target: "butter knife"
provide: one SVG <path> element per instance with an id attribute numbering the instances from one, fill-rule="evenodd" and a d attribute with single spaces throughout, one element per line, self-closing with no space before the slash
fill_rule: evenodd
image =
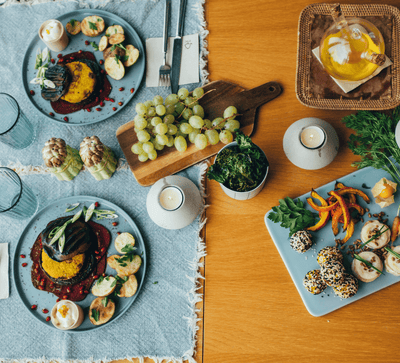
<path id="1" fill-rule="evenodd" d="M 177 94 L 179 86 L 179 78 L 181 65 L 182 47 L 182 38 L 183 34 L 184 22 L 186 7 L 187 0 L 180 0 L 179 12 L 178 17 L 178 21 L 176 35 L 173 42 L 173 52 L 171 70 L 171 91 L 173 94 Z"/>

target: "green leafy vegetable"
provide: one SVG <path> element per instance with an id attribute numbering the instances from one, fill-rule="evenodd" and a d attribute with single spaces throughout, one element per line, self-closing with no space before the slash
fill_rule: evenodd
<path id="1" fill-rule="evenodd" d="M 71 19 L 69 23 L 70 23 L 73 28 L 75 25 L 76 20 L 75 19 Z"/>
<path id="2" fill-rule="evenodd" d="M 115 286 L 117 284 L 117 280 L 114 280 L 110 286 L 111 288 Z"/>
<path id="3" fill-rule="evenodd" d="M 122 62 L 126 62 L 129 58 L 130 57 L 126 55 L 122 57 L 121 60 Z"/>
<path id="4" fill-rule="evenodd" d="M 119 63 L 120 57 L 117 55 L 115 55 L 115 60 L 118 65 Z"/>
<path id="5" fill-rule="evenodd" d="M 125 267 L 127 266 L 127 263 L 125 262 L 132 262 L 134 257 L 134 255 L 133 253 L 129 253 L 124 256 L 120 258 L 115 258 L 115 259 L 119 264 L 120 266 Z"/>
<path id="6" fill-rule="evenodd" d="M 153 284 L 158 284 L 158 281 L 154 281 L 156 282 L 153 282 Z"/>
<path id="7" fill-rule="evenodd" d="M 97 30 L 97 27 L 95 23 L 89 21 L 88 24 L 89 22 L 89 28 L 92 30 Z"/>
<path id="8" fill-rule="evenodd" d="M 272 222 L 277 223 L 281 223 L 280 226 L 286 228 L 290 228 L 289 237 L 294 233 L 307 227 L 314 225 L 317 214 L 305 209 L 304 204 L 299 198 L 295 203 L 291 198 L 287 197 L 279 200 L 279 205 L 272 208 L 273 212 L 269 213 L 268 217 Z"/>
<path id="9" fill-rule="evenodd" d="M 95 51 L 98 51 L 99 49 L 98 45 L 93 41 L 91 42 L 90 43 Z"/>
<path id="10" fill-rule="evenodd" d="M 97 309 L 92 309 L 92 318 L 97 322 L 99 321 L 100 313 Z"/>
<path id="11" fill-rule="evenodd" d="M 130 244 L 128 244 L 124 246 L 121 250 L 121 252 L 127 253 L 131 253 L 135 250 L 137 249 Z"/>
<path id="12" fill-rule="evenodd" d="M 116 44 L 116 46 L 126 51 L 127 51 L 126 47 L 125 47 L 121 44 Z"/>
<path id="13" fill-rule="evenodd" d="M 103 301 L 101 301 L 104 307 L 107 307 L 108 303 L 108 296 L 105 297 L 101 300 Z"/>
<path id="14" fill-rule="evenodd" d="M 209 169 L 207 173 L 208 179 L 216 181 L 235 191 L 242 192 L 249 191 L 255 188 L 261 183 L 264 178 L 269 165 L 265 156 L 259 147 L 252 143 L 251 139 L 239 130 L 236 130 L 236 141 L 238 145 L 223 149 L 218 155 L 214 164 Z"/>
<path id="15" fill-rule="evenodd" d="M 400 150 L 396 142 L 394 133 L 396 125 L 400 117 L 400 107 L 393 111 L 391 115 L 379 112 L 363 111 L 345 117 L 342 121 L 348 127 L 356 131 L 350 138 L 348 145 L 351 151 L 356 155 L 361 156 L 361 160 L 352 164 L 359 169 L 370 166 L 377 169 L 382 169 L 386 171 L 400 184 L 400 173 L 396 166 L 389 157 L 392 156 L 397 163 L 400 164 Z"/>

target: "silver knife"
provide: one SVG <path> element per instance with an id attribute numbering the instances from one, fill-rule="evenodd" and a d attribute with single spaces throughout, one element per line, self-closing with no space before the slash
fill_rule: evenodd
<path id="1" fill-rule="evenodd" d="M 182 45 L 182 40 L 184 24 L 185 13 L 187 0 L 180 0 L 178 20 L 176 36 L 173 42 L 173 52 L 171 70 L 171 91 L 174 95 L 178 92 L 179 86 L 179 78 L 181 65 Z"/>

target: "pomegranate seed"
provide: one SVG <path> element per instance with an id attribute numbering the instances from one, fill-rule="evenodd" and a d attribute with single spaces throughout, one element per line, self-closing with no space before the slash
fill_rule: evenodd
<path id="1" fill-rule="evenodd" d="M 46 314 L 50 311 L 49 310 L 45 308 L 46 309 L 42 309 L 42 311 L 45 315 Z"/>
<path id="2" fill-rule="evenodd" d="M 101 108 L 102 107 L 106 106 L 105 105 L 105 104 L 102 100 L 100 103 Z"/>
<path id="3" fill-rule="evenodd" d="M 61 301 L 61 298 L 59 298 L 55 301 L 57 302 Z"/>
<path id="4" fill-rule="evenodd" d="M 63 295 L 62 298 L 64 300 L 65 300 L 69 297 L 67 295 Z"/>
<path id="5" fill-rule="evenodd" d="M 105 63 L 103 62 L 105 61 L 101 60 L 99 61 L 100 65 L 103 65 Z"/>
<path id="6" fill-rule="evenodd" d="M 124 104 L 122 102 L 118 102 L 118 105 L 121 106 Z"/>
<path id="7" fill-rule="evenodd" d="M 114 104 L 115 100 L 111 98 L 109 99 L 111 103 L 112 101 Z"/>
<path id="8" fill-rule="evenodd" d="M 96 256 L 96 258 L 97 260 L 101 258 L 101 256 Z"/>
<path id="9" fill-rule="evenodd" d="M 50 288 L 52 288 L 54 287 L 54 283 L 50 283 L 49 287 L 50 285 Z"/>
<path id="10" fill-rule="evenodd" d="M 132 93 L 134 93 L 135 89 L 133 88 L 131 88 L 130 91 Z"/>
<path id="11" fill-rule="evenodd" d="M 120 91 L 124 91 L 124 87 L 120 87 L 119 90 Z"/>
<path id="12" fill-rule="evenodd" d="M 105 97 L 105 101 L 109 101 L 111 100 L 107 97 Z"/>
<path id="13" fill-rule="evenodd" d="M 70 58 L 70 60 L 74 60 L 75 59 L 72 55 Z"/>
<path id="14" fill-rule="evenodd" d="M 36 273 L 38 273 L 38 268 L 35 268 L 34 271 Z"/>
<path id="15" fill-rule="evenodd" d="M 120 235 L 121 233 L 122 232 L 117 232 L 117 235 Z"/>
<path id="16" fill-rule="evenodd" d="M 44 290 L 44 287 L 42 286 L 38 286 L 38 289 L 43 290 Z"/>
<path id="17" fill-rule="evenodd" d="M 104 74 L 104 71 L 103 68 L 100 72 L 100 73 Z"/>
<path id="18" fill-rule="evenodd" d="M 22 255 L 21 253 L 20 258 L 26 258 L 26 257 L 23 253 Z"/>
<path id="19" fill-rule="evenodd" d="M 36 310 L 37 309 L 37 305 L 35 304 L 31 306 L 32 311 L 33 310 Z"/>
<path id="20" fill-rule="evenodd" d="M 99 203 L 97 202 L 95 202 L 95 206 L 96 208 L 99 207 Z"/>
<path id="21" fill-rule="evenodd" d="M 115 111 L 118 109 L 115 107 L 113 107 L 112 110 Z"/>
<path id="22" fill-rule="evenodd" d="M 82 52 L 82 50 L 79 50 L 78 53 L 81 54 Z"/>
<path id="23" fill-rule="evenodd" d="M 85 42 L 85 45 L 89 45 L 90 43 L 87 39 Z"/>
<path id="24" fill-rule="evenodd" d="M 99 108 L 96 108 L 96 111 L 101 111 L 103 109 Z"/>
<path id="25" fill-rule="evenodd" d="M 89 108 L 86 109 L 87 112 L 91 112 L 91 109 Z"/>
<path id="26" fill-rule="evenodd" d="M 58 54 L 57 56 L 58 58 L 62 58 L 62 54 Z"/>
<path id="27" fill-rule="evenodd" d="M 104 273 L 101 275 L 104 277 L 107 275 Z"/>
<path id="28" fill-rule="evenodd" d="M 94 279 L 98 279 L 99 276 L 98 275 L 94 275 L 93 277 Z"/>
<path id="29" fill-rule="evenodd" d="M 61 58 L 59 60 L 60 63 L 64 62 L 64 60 L 65 59 Z"/>
<path id="30" fill-rule="evenodd" d="M 95 254 L 99 254 L 99 251 L 95 251 Z"/>
<path id="31" fill-rule="evenodd" d="M 79 293 L 82 294 L 83 294 L 83 290 L 80 290 Z"/>
<path id="32" fill-rule="evenodd" d="M 25 267 L 29 264 L 26 263 L 22 263 L 22 267 Z"/>
<path id="33" fill-rule="evenodd" d="M 40 283 L 40 286 L 44 286 L 45 284 L 46 283 L 42 280 Z"/>
<path id="34" fill-rule="evenodd" d="M 99 100 L 98 96 L 97 98 L 96 96 L 95 102 L 98 102 Z"/>
<path id="35" fill-rule="evenodd" d="M 100 93 L 102 93 L 103 92 L 102 88 L 99 92 Z"/>
<path id="36" fill-rule="evenodd" d="M 30 90 L 30 93 L 31 95 L 35 95 L 35 92 L 32 90 Z"/>
<path id="37" fill-rule="evenodd" d="M 45 279 L 43 278 L 42 277 L 41 282 L 45 282 Z"/>
<path id="38" fill-rule="evenodd" d="M 85 289 L 84 293 L 87 294 L 90 292 L 86 290 Z"/>
<path id="39" fill-rule="evenodd" d="M 50 316 L 47 316 L 46 318 L 46 322 L 49 322 L 51 320 Z"/>
<path id="40" fill-rule="evenodd" d="M 113 226 L 117 226 L 119 224 L 117 222 L 113 222 L 112 224 Z"/>
<path id="41" fill-rule="evenodd" d="M 71 289 L 69 287 L 66 289 L 67 293 L 70 293 L 71 291 Z"/>
<path id="42" fill-rule="evenodd" d="M 51 58 L 51 63 L 55 64 L 53 63 L 55 63 L 55 59 L 53 58 Z"/>
<path id="43" fill-rule="evenodd" d="M 53 114 L 55 113 L 51 112 L 48 114 L 52 117 L 55 115 Z"/>
<path id="44" fill-rule="evenodd" d="M 101 251 L 99 252 L 103 253 L 105 251 L 105 247 L 101 248 Z"/>
<path id="45" fill-rule="evenodd" d="M 40 276 L 37 278 L 37 282 L 41 283 L 39 282 L 41 281 Z"/>
<path id="46" fill-rule="evenodd" d="M 67 122 L 69 121 L 68 117 L 64 117 L 64 121 Z"/>

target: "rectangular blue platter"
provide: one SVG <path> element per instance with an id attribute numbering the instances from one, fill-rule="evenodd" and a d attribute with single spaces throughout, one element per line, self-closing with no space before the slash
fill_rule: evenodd
<path id="1" fill-rule="evenodd" d="M 309 313 L 314 316 L 321 316 L 352 303 L 384 288 L 400 281 L 400 277 L 393 276 L 386 271 L 374 281 L 369 283 L 359 282 L 359 288 L 356 295 L 347 299 L 342 299 L 335 295 L 333 288 L 329 287 L 322 293 L 318 295 L 313 295 L 307 291 L 303 285 L 303 279 L 308 271 L 321 268 L 317 262 L 317 253 L 326 246 L 335 246 L 335 239 L 344 238 L 345 234 L 340 227 L 340 233 L 335 237 L 333 234 L 330 220 L 322 230 L 312 232 L 314 243 L 310 250 L 301 254 L 292 249 L 289 242 L 289 229 L 281 227 L 279 223 L 274 223 L 267 218 L 271 210 L 265 214 L 265 223 L 277 249 Z M 360 189 L 368 195 L 371 201 L 368 205 L 361 197 L 357 196 L 357 203 L 365 208 L 369 208 L 371 214 L 385 212 L 383 219 L 389 218 L 387 225 L 391 226 L 400 202 L 400 192 L 395 193 L 395 203 L 383 209 L 375 203 L 371 189 L 382 177 L 394 181 L 386 171 L 369 168 L 364 168 L 337 180 L 350 187 Z M 360 232 L 365 222 L 376 218 L 369 218 L 367 211 L 363 217 L 364 223 L 360 221 L 356 224 L 354 234 L 346 244 L 346 248 L 342 250 L 344 258 L 344 265 L 347 273 L 352 273 L 351 268 L 352 257 L 346 253 L 355 240 L 360 238 Z M 325 185 L 314 189 L 324 198 L 328 197 L 327 193 L 334 189 L 335 180 Z M 299 197 L 307 209 L 313 211 L 306 201 L 310 194 L 310 192 Z M 393 243 L 397 246 L 400 242 L 400 238 Z M 363 184 L 370 189 L 362 188 Z"/>

